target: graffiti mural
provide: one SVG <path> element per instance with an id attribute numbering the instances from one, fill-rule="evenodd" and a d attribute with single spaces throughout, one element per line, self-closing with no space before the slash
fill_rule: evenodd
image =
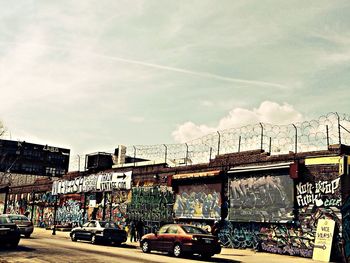
<path id="1" fill-rule="evenodd" d="M 344 253 L 348 263 L 350 260 L 350 196 L 345 202 L 342 208 L 343 226 L 343 231 L 342 231 L 344 242 L 345 240 L 344 249 Z"/>
<path id="2" fill-rule="evenodd" d="M 23 214 L 28 210 L 29 210 L 30 199 L 30 195 L 28 194 L 11 194 L 10 196 L 9 194 L 9 199 L 7 203 L 7 206 L 6 213 L 17 214 Z"/>
<path id="3" fill-rule="evenodd" d="M 134 220 L 138 220 L 142 219 L 143 221 L 172 222 L 173 220 L 173 214 L 174 196 L 173 192 L 170 188 L 161 186 L 155 186 L 153 187 L 138 187 L 132 188 L 132 192 L 131 203 L 127 207 L 127 212 L 129 219 Z"/>
<path id="4" fill-rule="evenodd" d="M 108 195 L 108 203 L 106 206 L 106 218 L 114 222 L 118 225 L 124 229 L 127 224 L 127 218 L 128 220 L 127 211 L 127 203 L 131 201 L 131 191 L 125 190 L 126 191 L 122 191 L 112 192 L 112 193 Z"/>
<path id="5" fill-rule="evenodd" d="M 330 181 L 316 181 L 315 183 L 309 182 L 304 183 L 300 182 L 296 185 L 296 195 L 297 205 L 300 207 L 306 206 L 310 204 L 316 205 L 318 207 L 324 206 L 325 207 L 340 207 L 341 203 L 341 196 L 339 195 L 340 185 L 340 177 Z"/>
<path id="6" fill-rule="evenodd" d="M 0 193 L 0 214 L 3 214 L 5 206 L 5 203 L 6 193 Z"/>
<path id="7" fill-rule="evenodd" d="M 83 210 L 82 204 L 80 200 L 68 199 L 64 201 L 63 201 L 60 207 L 58 207 L 56 215 L 56 220 L 58 224 L 65 225 L 69 225 L 73 226 L 82 225 L 86 219 L 87 218 L 83 218 Z"/>
<path id="8" fill-rule="evenodd" d="M 217 184 L 189 185 L 179 186 L 179 189 L 174 206 L 174 212 L 176 218 L 187 218 L 210 219 L 220 219 L 221 203 L 221 184 L 219 183 Z"/>
<path id="9" fill-rule="evenodd" d="M 240 177 L 235 177 L 229 180 L 229 192 L 230 206 L 229 219 L 236 221 L 249 221 L 253 220 L 259 222 L 289 220 L 292 220 L 293 216 L 293 180 L 286 174 L 281 175 L 275 174 L 259 173 L 259 175 Z"/>

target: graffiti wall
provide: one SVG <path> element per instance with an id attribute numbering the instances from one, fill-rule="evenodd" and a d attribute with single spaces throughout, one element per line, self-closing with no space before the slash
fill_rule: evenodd
<path id="1" fill-rule="evenodd" d="M 6 193 L 0 193 L 0 214 L 3 214 L 5 206 L 5 203 Z"/>
<path id="2" fill-rule="evenodd" d="M 6 213 L 17 214 L 23 214 L 27 211 L 29 210 L 30 201 L 31 199 L 31 195 L 29 194 L 10 194 L 8 200 Z"/>
<path id="3" fill-rule="evenodd" d="M 41 227 L 47 227 L 52 226 L 54 222 L 53 218 L 54 212 L 54 207 L 56 200 L 57 197 L 53 196 L 50 192 L 43 192 L 39 193 L 34 193 L 34 203 L 29 210 L 33 215 L 29 215 L 32 217 L 33 221 L 34 224 Z"/>
<path id="4" fill-rule="evenodd" d="M 298 181 L 297 180 L 295 189 L 296 197 L 296 206 L 298 210 L 298 220 L 302 229 L 308 232 L 311 246 L 313 247 L 318 219 L 333 219 L 336 223 L 333 241 L 332 254 L 340 256 L 342 255 L 342 246 L 341 248 L 343 218 L 341 209 L 342 205 L 341 184 L 341 178 L 339 164 L 318 166 L 314 165 L 306 167 L 304 176 Z"/>
<path id="5" fill-rule="evenodd" d="M 156 186 L 152 187 L 138 187 L 132 188 L 132 193 L 131 202 L 127 208 L 127 213 L 130 220 L 138 220 L 142 219 L 144 221 L 171 222 L 173 221 L 173 214 L 174 196 L 173 192 L 170 187 L 160 186 Z"/>
<path id="6" fill-rule="evenodd" d="M 263 222 L 288 220 L 286 221 L 293 220 L 293 181 L 287 173 L 280 174 L 276 171 L 267 173 L 262 171 L 263 172 L 238 177 L 236 176 L 229 179 L 229 192 L 230 206 L 229 219 L 236 221 L 252 221 Z"/>
<path id="7" fill-rule="evenodd" d="M 350 197 L 348 197 L 344 204 L 342 208 L 343 227 L 343 238 L 345 242 L 344 247 L 344 253 L 348 263 L 349 261 L 350 263 Z"/>
<path id="8" fill-rule="evenodd" d="M 84 201 L 81 196 L 82 195 L 76 195 L 74 196 L 68 197 L 61 200 L 60 203 L 59 207 L 57 209 L 56 216 L 56 220 L 58 224 L 63 225 L 75 226 L 82 225 L 87 219 L 87 217 L 84 218 L 84 211 L 83 204 L 84 206 Z"/>
<path id="9" fill-rule="evenodd" d="M 187 218 L 210 219 L 220 219 L 221 201 L 221 183 L 216 184 L 189 185 L 179 186 L 179 190 L 176 196 L 176 200 L 174 206 L 174 212 L 176 218 Z"/>
<path id="10" fill-rule="evenodd" d="M 124 190 L 126 191 L 123 191 L 113 192 L 108 195 L 108 203 L 106 207 L 106 218 L 114 222 L 121 227 L 124 228 L 127 224 L 128 217 L 127 212 L 127 204 L 132 201 L 131 200 L 131 191 Z"/>

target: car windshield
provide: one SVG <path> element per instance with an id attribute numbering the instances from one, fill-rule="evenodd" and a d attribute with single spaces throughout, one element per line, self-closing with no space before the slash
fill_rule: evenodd
<path id="1" fill-rule="evenodd" d="M 30 220 L 26 217 L 21 215 L 12 215 L 10 216 L 9 217 L 9 218 L 11 222 L 18 221 L 28 221 Z"/>
<path id="2" fill-rule="evenodd" d="M 192 226 L 182 226 L 183 229 L 186 233 L 191 234 L 208 234 L 208 232 L 200 228 Z"/>
<path id="3" fill-rule="evenodd" d="M 119 228 L 116 224 L 112 222 L 100 221 L 99 223 L 101 227 L 106 228 L 116 228 L 120 229 Z"/>

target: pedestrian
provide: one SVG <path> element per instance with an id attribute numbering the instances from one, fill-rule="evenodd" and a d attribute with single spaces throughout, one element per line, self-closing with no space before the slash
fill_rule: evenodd
<path id="1" fill-rule="evenodd" d="M 144 224 L 142 220 L 140 219 L 137 223 L 136 227 L 137 229 L 137 239 L 140 240 L 141 240 L 142 237 L 144 232 Z"/>
<path id="2" fill-rule="evenodd" d="M 134 239 L 134 242 L 138 241 L 136 239 L 136 227 L 135 222 L 133 219 L 130 223 L 130 240 L 132 243 Z"/>

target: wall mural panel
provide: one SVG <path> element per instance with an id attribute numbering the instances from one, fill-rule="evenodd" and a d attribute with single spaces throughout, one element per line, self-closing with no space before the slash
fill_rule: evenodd
<path id="1" fill-rule="evenodd" d="M 128 205 L 127 210 L 128 215 L 131 220 L 156 221 L 159 222 L 169 222 L 173 221 L 173 214 L 174 196 L 173 192 L 170 187 L 160 186 L 156 186 L 152 187 L 138 187 L 132 188 L 132 192 L 131 203 Z"/>
<path id="2" fill-rule="evenodd" d="M 293 217 L 293 181 L 289 176 L 287 172 L 280 174 L 277 172 L 262 172 L 258 174 L 229 178 L 229 198 L 230 200 L 229 219 L 236 221 L 253 221 L 261 222 L 292 221 Z"/>
<path id="3" fill-rule="evenodd" d="M 79 194 L 78 196 L 61 200 L 59 207 L 57 208 L 56 219 L 57 223 L 63 225 L 67 225 L 76 226 L 81 225 L 87 220 L 86 215 L 84 219 L 83 214 L 84 214 L 83 203 L 81 200 L 81 198 Z"/>
<path id="4" fill-rule="evenodd" d="M 176 200 L 174 206 L 174 212 L 176 218 L 187 218 L 210 219 L 220 219 L 221 201 L 221 183 L 216 184 L 189 185 L 179 186 L 178 194 L 176 194 Z"/>
<path id="5" fill-rule="evenodd" d="M 0 193 L 0 214 L 3 214 L 4 210 L 5 202 L 6 193 Z"/>

